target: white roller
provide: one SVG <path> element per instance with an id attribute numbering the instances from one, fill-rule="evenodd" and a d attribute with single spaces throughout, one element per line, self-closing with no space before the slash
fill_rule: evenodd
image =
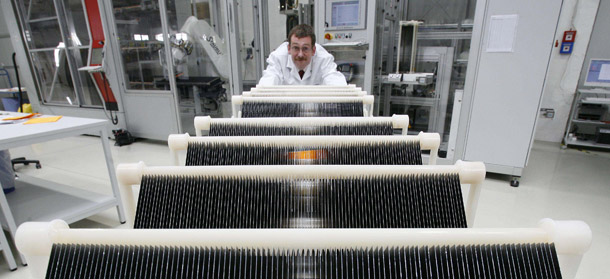
<path id="1" fill-rule="evenodd" d="M 372 117 L 372 114 L 374 106 L 374 96 L 370 95 L 355 97 L 326 97 L 322 96 L 318 97 L 249 97 L 238 95 L 232 96 L 232 101 L 233 117 L 240 117 L 238 112 L 241 112 L 241 107 L 244 102 L 255 103 L 338 103 L 361 102 L 363 103 L 364 116 Z"/>
<path id="2" fill-rule="evenodd" d="M 351 143 L 355 144 L 387 142 L 406 142 L 419 141 L 421 150 L 431 150 L 430 154 L 429 164 L 432 165 L 436 163 L 437 156 L 440 143 L 440 135 L 437 133 L 427 133 L 421 132 L 416 136 L 403 135 L 399 136 L 249 136 L 227 137 L 192 137 L 188 134 L 173 134 L 168 136 L 168 144 L 172 158 L 174 159 L 174 165 L 179 165 L 179 151 L 183 151 L 187 150 L 189 142 L 200 143 L 226 143 L 230 144 L 239 143 L 266 144 L 296 146 L 325 146 L 331 144 L 344 144 Z"/>
<path id="3" fill-rule="evenodd" d="M 234 104 L 242 105 L 244 102 L 261 103 L 325 103 L 337 103 L 360 102 L 369 105 L 374 103 L 374 96 L 368 95 L 367 96 L 355 97 L 339 97 L 335 96 L 327 97 L 259 97 L 233 96 L 232 99 Z"/>
<path id="4" fill-rule="evenodd" d="M 485 166 L 482 162 L 466 162 L 458 160 L 455 165 L 412 165 L 408 166 L 404 165 L 298 165 L 226 166 L 180 166 L 148 167 L 142 162 L 131 164 L 118 164 L 117 169 L 117 177 L 120 185 L 123 201 L 125 207 L 128 226 L 133 227 L 135 217 L 136 203 L 133 194 L 132 186 L 141 184 L 142 175 L 204 176 L 209 177 L 238 177 L 310 179 L 315 178 L 345 178 L 367 176 L 403 175 L 414 174 L 439 174 L 458 173 L 461 184 L 470 184 L 470 193 L 465 203 L 467 225 L 472 226 L 474 220 L 482 183 L 486 175 Z"/>
<path id="5" fill-rule="evenodd" d="M 362 91 L 361 87 L 304 87 L 306 88 L 301 87 L 285 88 L 287 87 L 277 88 L 270 88 L 272 87 L 263 88 L 255 87 L 250 89 L 252 93 L 253 92 L 261 93 L 266 92 L 347 92 Z"/>
<path id="6" fill-rule="evenodd" d="M 408 115 L 394 115 L 391 117 L 316 117 L 300 118 L 296 117 L 276 118 L 212 118 L 209 116 L 197 116 L 194 120 L 194 124 L 196 132 L 196 136 L 202 136 L 202 131 L 209 131 L 211 124 L 257 125 L 266 126 L 306 126 L 310 127 L 315 126 L 334 125 L 341 126 L 339 125 L 390 123 L 394 129 L 402 129 L 402 134 L 407 135 L 409 124 L 409 119 Z"/>
<path id="7" fill-rule="evenodd" d="M 51 248 L 53 243 L 78 244 L 119 245 L 175 246 L 219 247 L 281 249 L 325 249 L 418 246 L 447 245 L 523 244 L 528 243 L 555 243 L 563 278 L 574 278 L 580 262 L 565 261 L 575 257 L 581 257 L 589 249 L 592 237 L 591 231 L 588 225 L 581 221 L 554 221 L 550 219 L 542 219 L 538 228 L 508 228 L 486 229 L 479 228 L 459 229 L 263 229 L 181 229 L 177 230 L 157 229 L 124 230 L 110 229 L 71 229 L 63 220 L 55 220 L 51 222 L 28 222 L 21 225 L 16 232 L 16 246 L 39 275 L 44 275 L 48 264 Z"/>
<path id="8" fill-rule="evenodd" d="M 242 96 L 247 97 L 304 97 L 308 96 L 315 97 L 355 97 L 364 96 L 368 94 L 364 91 L 354 91 L 356 90 L 348 91 L 313 91 L 315 90 L 307 91 L 284 91 L 280 90 L 272 91 L 246 91 L 242 93 Z"/>
<path id="9" fill-rule="evenodd" d="M 258 85 L 254 88 L 261 89 L 278 89 L 299 90 L 303 89 L 307 90 L 310 89 L 323 90 L 344 89 L 357 88 L 355 84 L 349 84 L 347 85 Z"/>

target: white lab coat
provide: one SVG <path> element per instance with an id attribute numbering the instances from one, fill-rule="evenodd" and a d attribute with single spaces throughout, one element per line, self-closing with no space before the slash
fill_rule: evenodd
<path id="1" fill-rule="evenodd" d="M 316 51 L 309 65 L 306 67 L 303 79 L 300 78 L 298 69 L 294 63 L 288 51 L 288 42 L 285 42 L 272 52 L 267 60 L 268 65 L 266 69 L 263 73 L 263 77 L 259 81 L 258 85 L 348 85 L 344 75 L 336 70 L 337 66 L 334 62 L 334 57 L 320 45 L 316 43 Z"/>

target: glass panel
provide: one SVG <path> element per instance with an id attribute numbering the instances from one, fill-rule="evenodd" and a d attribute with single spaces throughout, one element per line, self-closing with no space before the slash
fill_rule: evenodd
<path id="1" fill-rule="evenodd" d="M 21 0 L 25 8 L 24 13 L 25 20 L 33 20 L 43 18 L 56 16 L 56 12 L 52 1 L 46 0 Z"/>
<path id="2" fill-rule="evenodd" d="M 476 0 L 463 0 L 459 1 L 445 0 L 415 0 L 408 1 L 407 20 L 417 20 L 425 22 L 419 27 L 418 46 L 418 54 L 415 71 L 419 73 L 435 73 L 435 79 L 432 84 L 423 86 L 419 85 L 390 85 L 391 95 L 389 112 L 383 112 L 384 115 L 401 114 L 408 114 L 410 118 L 409 134 L 415 134 L 421 131 L 430 132 L 438 132 L 441 136 L 441 145 L 439 154 L 441 158 L 447 158 L 450 144 L 449 139 L 450 133 L 454 133 L 456 127 L 451 127 L 456 92 L 464 88 L 468 58 L 471 40 L 468 32 L 472 32 L 472 26 L 476 4 Z M 434 34 L 436 39 L 428 39 Z M 441 33 L 436 32 L 443 32 L 442 37 L 438 37 Z"/>
<path id="3" fill-rule="evenodd" d="M 120 48 L 126 81 L 125 85 L 127 89 L 140 90 L 165 89 L 164 85 L 155 83 L 156 80 L 161 80 L 166 75 L 160 60 L 160 51 L 163 47 L 163 38 L 158 1 L 124 0 L 114 0 L 113 3 L 118 42 Z"/>
<path id="4" fill-rule="evenodd" d="M 61 34 L 59 25 L 56 19 L 51 20 L 36 22 L 29 23 L 29 30 L 26 30 L 26 40 L 27 38 L 31 49 L 46 48 L 51 48 L 58 47 L 61 43 L 63 46 L 63 42 Z"/>
<path id="5" fill-rule="evenodd" d="M 474 17 L 474 13 L 476 1 L 474 0 L 463 0 L 459 1 L 451 0 L 419 0 L 415 1 L 408 1 L 408 20 L 417 20 L 424 21 L 426 26 L 464 23 L 466 22 L 471 24 Z"/>
<path id="6" fill-rule="evenodd" d="M 241 68 L 242 72 L 243 88 L 244 91 L 249 91 L 251 87 L 255 87 L 258 82 L 259 77 L 257 77 L 256 62 L 254 52 L 254 35 L 256 31 L 254 28 L 254 12 L 252 0 L 247 0 L 243 1 L 239 1 L 238 9 L 239 19 L 240 37 Z"/>
<path id="7" fill-rule="evenodd" d="M 197 20 L 205 20 L 210 26 L 210 6 L 208 2 L 199 1 L 193 4 L 188 0 L 168 0 L 167 5 L 167 13 L 170 36 L 172 60 L 171 66 L 174 70 L 178 94 L 180 116 L 184 132 L 195 133 L 192 121 L 195 116 L 209 115 L 213 117 L 223 117 L 223 101 L 226 101 L 226 89 L 222 86 L 225 82 L 219 76 L 209 56 L 198 40 L 189 36 L 181 31 L 187 20 L 192 15 L 196 15 Z M 226 116 L 230 115 L 230 106 L 226 106 Z M 164 67 L 168 67 L 168 63 L 163 59 Z M 169 83 L 165 78 L 163 82 L 169 87 Z M 222 16 L 214 14 L 213 16 Z"/>
<path id="8" fill-rule="evenodd" d="M 85 46 L 89 45 L 90 39 L 88 30 L 88 26 L 85 14 L 82 4 L 82 0 L 64 0 L 64 5 L 66 12 L 66 18 L 69 31 L 68 37 L 72 40 L 72 46 Z"/>
<path id="9" fill-rule="evenodd" d="M 78 103 L 74 89 L 71 75 L 68 66 L 64 48 L 58 48 L 52 51 L 36 52 L 31 53 L 32 61 L 40 81 L 44 101 L 48 103 L 78 105 Z"/>
<path id="10" fill-rule="evenodd" d="M 96 86 L 91 76 L 88 72 L 78 71 L 81 82 L 83 89 L 83 100 L 81 100 L 82 105 L 89 106 L 102 106 L 100 95 L 97 90 Z M 86 66 L 86 63 L 88 55 L 88 49 L 81 48 L 83 49 L 74 49 L 70 51 L 75 57 L 76 67 L 78 68 Z"/>

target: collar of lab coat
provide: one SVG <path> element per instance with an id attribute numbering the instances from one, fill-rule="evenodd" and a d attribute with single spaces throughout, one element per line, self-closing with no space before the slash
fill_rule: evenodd
<path id="1" fill-rule="evenodd" d="M 296 66 L 293 61 L 292 57 L 289 53 L 288 58 L 286 63 L 286 67 L 290 69 L 291 73 L 290 73 L 295 79 L 300 80 L 301 80 L 301 78 L 298 72 L 299 72 L 298 68 Z M 311 73 L 312 65 L 314 61 L 315 53 L 312 57 L 310 62 L 304 70 L 304 75 L 302 80 L 304 80 L 308 79 L 311 75 Z"/>

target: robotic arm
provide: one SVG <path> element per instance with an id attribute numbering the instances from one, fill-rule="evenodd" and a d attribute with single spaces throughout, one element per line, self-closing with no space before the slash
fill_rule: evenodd
<path id="1" fill-rule="evenodd" d="M 193 16 L 191 16 L 186 21 L 180 31 L 189 35 L 189 39 L 196 41 L 202 46 L 211 59 L 214 66 L 222 78 L 226 79 L 230 79 L 229 64 L 229 60 L 227 52 L 227 48 L 223 39 L 220 39 L 219 37 L 212 27 L 204 20 L 200 20 Z"/>

